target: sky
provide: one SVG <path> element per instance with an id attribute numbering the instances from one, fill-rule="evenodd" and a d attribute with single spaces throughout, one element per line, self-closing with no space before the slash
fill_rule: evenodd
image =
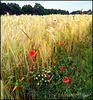
<path id="1" fill-rule="evenodd" d="M 7 1 L 1 0 L 1 3 L 3 3 L 3 2 L 7 4 L 8 3 L 14 3 L 19 4 L 20 7 L 22 7 L 22 6 L 30 4 L 33 8 L 35 4 L 36 3 L 40 3 L 44 8 L 49 9 L 53 9 L 51 8 L 56 9 L 66 10 L 67 11 L 68 10 L 70 12 L 79 10 L 83 9 L 83 11 L 86 11 L 90 9 L 92 10 L 92 0 L 90 1 Z"/>

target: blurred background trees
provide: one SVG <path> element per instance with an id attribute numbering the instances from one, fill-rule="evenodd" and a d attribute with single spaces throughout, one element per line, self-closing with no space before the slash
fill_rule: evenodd
<path id="1" fill-rule="evenodd" d="M 0 14 L 3 15 L 7 13 L 7 12 L 11 15 L 17 14 L 16 15 L 24 14 L 28 14 L 29 16 L 29 14 L 34 15 L 32 14 L 37 15 L 43 15 L 56 14 L 92 14 L 92 12 L 90 8 L 88 11 L 83 11 L 82 13 L 82 10 L 73 11 L 70 13 L 69 12 L 69 11 L 58 9 L 59 10 L 55 9 L 45 9 L 41 4 L 37 3 L 36 2 L 33 8 L 31 5 L 25 5 L 21 8 L 18 4 L 14 3 L 7 3 L 9 4 L 4 3 L 0 3 Z"/>
<path id="2" fill-rule="evenodd" d="M 33 9 L 31 5 L 24 5 L 21 10 L 21 14 L 33 14 Z"/>

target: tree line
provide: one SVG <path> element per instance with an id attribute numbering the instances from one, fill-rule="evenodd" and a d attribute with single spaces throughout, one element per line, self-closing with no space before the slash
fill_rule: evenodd
<path id="1" fill-rule="evenodd" d="M 92 14 L 92 11 L 90 10 L 82 12 L 83 11 L 77 10 L 79 11 L 74 11 L 70 13 L 68 12 L 70 11 L 63 10 L 57 9 L 59 10 L 55 9 L 45 9 L 41 4 L 37 3 L 36 2 L 33 8 L 31 5 L 25 5 L 21 8 L 18 4 L 14 3 L 10 3 L 6 4 L 7 3 L 1 3 L 0 1 L 0 7 L 1 11 L 0 9 L 0 14 L 3 15 L 7 13 L 7 12 L 11 15 L 17 14 L 16 15 L 26 14 L 30 15 L 28 14 L 35 15 L 42 15 L 57 14 L 83 14 L 81 13 L 85 14 L 89 13 L 87 14 Z"/>

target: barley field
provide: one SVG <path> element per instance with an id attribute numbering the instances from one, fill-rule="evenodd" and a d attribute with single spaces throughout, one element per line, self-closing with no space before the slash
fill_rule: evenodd
<path id="1" fill-rule="evenodd" d="M 36 15 L 21 15 L 19 16 L 6 14 L 8 15 L 2 15 L 1 18 L 1 82 L 2 88 L 1 97 L 5 99 L 33 99 L 31 100 L 38 99 L 45 99 L 49 98 L 56 99 L 61 99 L 61 98 L 65 99 L 70 97 L 71 98 L 92 98 L 92 89 L 91 91 L 92 85 L 92 31 L 92 15 L 62 15 L 58 14 L 54 15 L 46 15 L 42 16 Z M 69 77 L 69 82 L 63 82 L 61 76 L 64 76 Z M 33 50 L 33 54 L 31 57 L 30 52 L 32 53 Z M 46 92 L 49 91 L 49 93 Z M 61 66 L 63 67 L 58 67 Z"/>

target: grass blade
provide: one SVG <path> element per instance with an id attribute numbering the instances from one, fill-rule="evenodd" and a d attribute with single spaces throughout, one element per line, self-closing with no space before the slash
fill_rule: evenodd
<path id="1" fill-rule="evenodd" d="M 31 40 L 29 36 L 21 29 L 24 34 Z"/>

